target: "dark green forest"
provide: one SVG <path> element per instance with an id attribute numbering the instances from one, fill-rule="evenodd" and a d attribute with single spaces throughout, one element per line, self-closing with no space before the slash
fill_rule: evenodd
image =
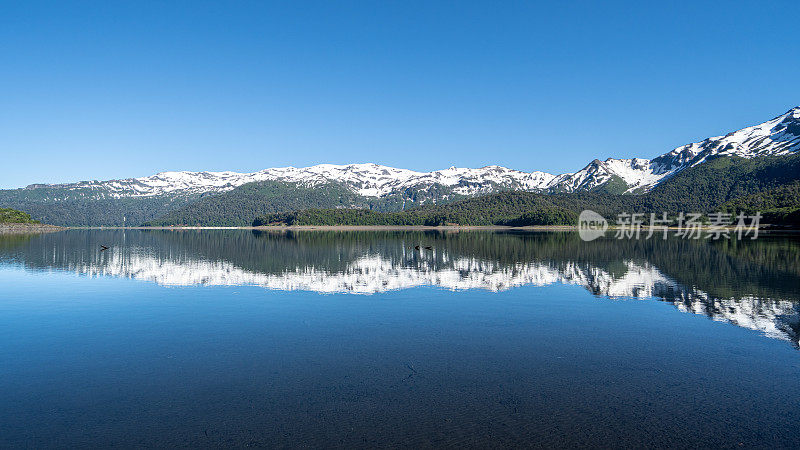
<path id="1" fill-rule="evenodd" d="M 254 217 L 280 211 L 314 208 L 368 208 L 369 204 L 364 197 L 350 191 L 338 184 L 332 183 L 311 188 L 306 188 L 293 184 L 269 181 L 246 184 L 230 191 L 201 198 L 196 202 L 189 204 L 156 219 L 144 222 L 145 226 L 195 225 L 200 226 L 248 226 Z"/>
<path id="2" fill-rule="evenodd" d="M 275 213 L 257 218 L 253 222 L 253 226 L 259 226 L 279 224 L 284 225 L 421 225 L 430 226 L 453 225 L 505 225 L 514 226 L 576 224 L 577 214 L 553 203 L 549 195 L 520 192 L 504 192 L 502 193 L 475 198 L 444 205 L 435 205 L 398 212 L 383 212 L 361 209 L 312 209 L 282 213 Z"/>
<path id="3" fill-rule="evenodd" d="M 747 214 L 753 214 L 760 211 L 763 215 L 765 222 L 770 223 L 783 224 L 795 226 L 800 226 L 800 180 L 746 196 L 740 197 L 725 203 L 720 210 L 732 212 L 743 212 Z"/>
<path id="4" fill-rule="evenodd" d="M 385 197 L 365 197 L 353 192 L 342 184 L 329 183 L 308 188 L 296 183 L 270 181 L 264 181 L 245 184 L 230 191 L 214 195 L 205 196 L 197 201 L 152 220 L 146 221 L 143 226 L 171 226 L 178 225 L 201 226 L 250 226 L 255 217 L 263 217 L 278 213 L 309 210 L 364 210 L 376 212 L 393 212 L 434 199 L 439 199 L 442 203 L 467 197 L 455 194 L 452 187 L 438 185 L 424 189 L 410 188 L 403 192 Z"/>
<path id="5" fill-rule="evenodd" d="M 179 196 L 125 197 L 119 198 L 104 190 L 89 188 L 67 189 L 55 186 L 26 189 L 0 190 L 0 207 L 7 207 L 27 212 L 34 218 L 43 223 L 66 226 L 119 226 L 124 225 L 137 226 L 148 220 L 195 201 L 200 196 Z"/>

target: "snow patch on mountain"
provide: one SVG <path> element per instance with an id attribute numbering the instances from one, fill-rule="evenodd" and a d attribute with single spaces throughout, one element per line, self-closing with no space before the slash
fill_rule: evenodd
<path id="1" fill-rule="evenodd" d="M 370 163 L 345 165 L 323 164 L 303 168 L 289 167 L 267 169 L 252 173 L 222 172 L 165 172 L 146 177 L 103 182 L 94 181 L 58 186 L 71 189 L 89 188 L 106 190 L 114 197 L 136 197 L 172 194 L 191 194 L 228 191 L 247 183 L 263 181 L 293 182 L 305 187 L 313 187 L 332 182 L 341 183 L 362 196 L 379 197 L 402 191 L 409 188 L 437 185 L 452 187 L 456 194 L 469 195 L 492 192 L 498 189 L 543 190 L 555 176 L 542 172 L 527 173 L 498 166 L 490 166 L 478 169 L 452 167 L 444 170 L 429 172 L 420 172 Z"/>
<path id="2" fill-rule="evenodd" d="M 764 123 L 736 131 L 724 136 L 712 137 L 700 142 L 684 145 L 654 159 L 616 159 L 610 158 L 603 161 L 595 160 L 579 171 L 572 174 L 560 175 L 546 187 L 568 192 L 591 190 L 606 183 L 614 176 L 620 177 L 628 186 L 628 192 L 646 192 L 662 181 L 682 170 L 703 163 L 712 157 L 725 156 L 739 156 L 745 158 L 786 155 L 800 150 L 800 107 L 795 107 L 784 114 Z"/>
<path id="3" fill-rule="evenodd" d="M 800 149 L 800 107 L 795 107 L 786 113 L 769 121 L 731 133 L 682 146 L 654 159 L 618 159 L 594 160 L 578 172 L 555 175 L 539 171 L 525 172 L 494 165 L 476 169 L 451 167 L 443 170 L 424 172 L 395 168 L 371 163 L 342 165 L 323 164 L 302 168 L 290 167 L 272 168 L 253 173 L 221 172 L 164 172 L 147 177 L 105 181 L 91 181 L 61 185 L 34 185 L 30 187 L 60 187 L 70 189 L 89 189 L 114 197 L 141 197 L 163 195 L 186 195 L 228 191 L 246 183 L 262 181 L 276 181 L 296 183 L 305 187 L 313 187 L 332 182 L 341 183 L 362 196 L 380 197 L 402 192 L 412 188 L 425 188 L 437 185 L 451 187 L 454 193 L 468 196 L 495 192 L 499 190 L 519 190 L 539 192 L 575 192 L 592 190 L 619 176 L 626 184 L 628 192 L 646 192 L 665 179 L 686 168 L 700 164 L 712 157 L 734 155 L 747 158 L 794 153 Z"/>

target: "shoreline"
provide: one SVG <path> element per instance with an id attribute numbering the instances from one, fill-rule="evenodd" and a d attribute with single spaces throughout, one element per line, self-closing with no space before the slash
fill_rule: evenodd
<path id="1" fill-rule="evenodd" d="M 10 223 L 0 223 L 0 234 L 6 234 L 47 233 L 59 231 L 68 229 L 68 227 L 63 227 L 51 225 L 43 224 Z"/>
<path id="2" fill-rule="evenodd" d="M 151 227 L 88 226 L 64 227 L 49 225 L 27 224 L 0 224 L 0 233 L 4 226 L 13 225 L 22 230 L 45 232 L 64 230 L 142 230 L 167 231 L 233 230 L 270 231 L 578 231 L 578 225 L 548 225 L 526 226 L 507 226 L 495 225 L 481 226 L 459 225 L 437 226 L 411 225 L 322 225 L 264 226 L 173 226 Z M 800 229 L 792 228 L 785 228 L 768 224 L 762 224 L 758 230 L 764 232 L 800 232 Z M 618 230 L 619 226 L 611 225 L 606 230 L 611 231 Z M 680 227 L 665 227 L 669 230 L 680 230 Z M 647 232 L 647 227 L 642 227 L 643 232 Z M 733 227 L 725 228 L 730 231 Z"/>
<path id="3" fill-rule="evenodd" d="M 295 226 L 223 227 L 203 226 L 199 227 L 195 226 L 178 227 L 180 226 L 164 227 L 69 227 L 60 229 L 111 230 L 174 230 L 178 231 L 189 230 L 243 230 L 266 231 L 401 231 L 405 230 L 428 231 L 463 231 L 476 230 L 497 231 L 510 230 L 533 231 L 572 231 L 577 230 L 577 226 L 572 225 L 552 226 L 526 226 L 522 227 L 502 226 L 428 226 L 406 225 L 299 225 Z"/>

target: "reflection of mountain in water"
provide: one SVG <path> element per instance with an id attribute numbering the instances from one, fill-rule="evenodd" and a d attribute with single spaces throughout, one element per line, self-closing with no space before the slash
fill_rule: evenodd
<path id="1" fill-rule="evenodd" d="M 701 314 L 798 344 L 800 333 L 800 299 L 796 296 L 800 281 L 800 241 L 787 237 L 770 237 L 748 242 L 702 242 L 673 240 L 623 241 L 604 239 L 587 243 L 568 233 L 459 233 L 387 232 L 359 233 L 309 232 L 289 233 L 253 233 L 240 231 L 164 232 L 71 231 L 0 244 L 0 260 L 16 262 L 35 269 L 60 269 L 93 276 L 103 275 L 134 278 L 174 286 L 207 285 L 252 285 L 281 290 L 303 290 L 327 293 L 375 293 L 421 286 L 435 286 L 453 290 L 480 289 L 500 291 L 519 286 L 561 284 L 580 285 L 596 295 L 614 298 L 657 298 L 670 302 L 683 311 Z M 112 249 L 99 253 L 99 243 L 111 243 Z M 423 243 L 421 252 L 413 247 Z"/>

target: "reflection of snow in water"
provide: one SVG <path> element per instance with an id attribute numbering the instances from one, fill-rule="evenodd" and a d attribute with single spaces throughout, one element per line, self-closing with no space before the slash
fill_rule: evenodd
<path id="1" fill-rule="evenodd" d="M 613 274 L 600 268 L 570 262 L 558 265 L 539 262 L 506 264 L 472 258 L 443 259 L 444 263 L 435 264 L 432 260 L 395 261 L 377 254 L 367 255 L 357 258 L 340 271 L 334 272 L 311 266 L 302 266 L 277 274 L 262 273 L 245 270 L 229 262 L 198 259 L 169 260 L 134 253 L 124 255 L 112 254 L 100 264 L 72 264 L 69 269 L 81 274 L 117 276 L 150 281 L 169 286 L 190 286 L 194 285 L 227 286 L 251 285 L 280 290 L 300 290 L 324 293 L 350 293 L 369 294 L 422 286 L 436 286 L 452 290 L 481 289 L 500 291 L 519 286 L 542 286 L 559 283 L 583 286 L 594 294 L 614 298 L 635 298 L 658 297 L 672 302 L 682 311 L 705 315 L 714 319 L 758 331 L 770 337 L 788 340 L 797 345 L 798 310 L 791 301 L 746 297 L 738 299 L 716 299 L 697 289 L 687 289 L 663 274 L 655 266 L 628 261 L 620 274 Z"/>

